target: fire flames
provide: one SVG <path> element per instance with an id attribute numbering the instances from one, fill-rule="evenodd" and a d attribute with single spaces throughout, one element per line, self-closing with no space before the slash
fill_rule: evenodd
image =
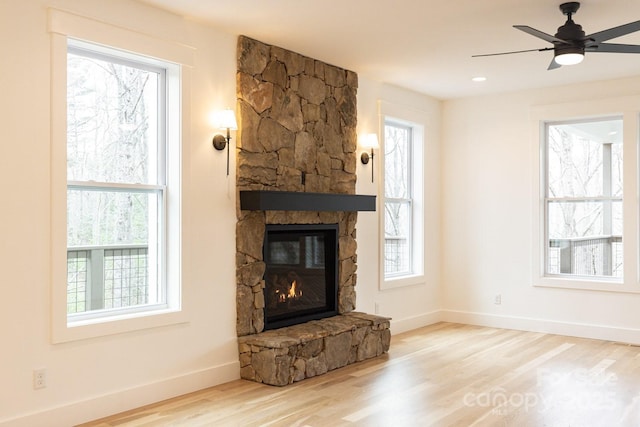
<path id="1" fill-rule="evenodd" d="M 298 285 L 296 279 L 290 284 L 288 292 L 284 293 L 277 292 L 278 294 L 278 298 L 279 302 L 286 302 L 289 300 L 299 299 L 302 295 L 302 290 L 298 289 Z"/>

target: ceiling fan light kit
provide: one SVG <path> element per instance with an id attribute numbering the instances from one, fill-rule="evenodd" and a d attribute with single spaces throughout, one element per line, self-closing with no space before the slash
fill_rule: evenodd
<path id="1" fill-rule="evenodd" d="M 539 49 L 534 49 L 479 55 L 473 57 L 493 56 L 517 53 L 553 50 L 554 56 L 547 70 L 555 69 L 565 65 L 574 65 L 583 61 L 586 52 L 631 53 L 640 53 L 640 45 L 635 45 L 604 43 L 606 41 L 632 33 L 640 30 L 640 20 L 588 35 L 583 31 L 581 26 L 575 23 L 572 18 L 580 6 L 580 2 L 567 2 L 560 5 L 560 9 L 567 19 L 564 25 L 560 26 L 554 36 L 524 25 L 514 25 L 515 28 L 553 44 L 553 47 L 547 47 Z"/>
<path id="2" fill-rule="evenodd" d="M 554 59 L 555 62 L 560 65 L 574 65 L 578 64 L 583 61 L 584 57 L 584 49 L 574 48 L 564 50 L 556 49 Z"/>

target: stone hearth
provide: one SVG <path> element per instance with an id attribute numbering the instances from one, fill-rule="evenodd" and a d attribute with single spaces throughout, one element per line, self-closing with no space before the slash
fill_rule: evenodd
<path id="1" fill-rule="evenodd" d="M 241 36 L 238 40 L 237 95 L 238 99 L 237 168 L 237 186 L 238 195 L 236 239 L 237 295 L 237 332 L 239 339 L 242 377 L 275 385 L 282 385 L 387 352 L 389 344 L 389 322 L 386 318 L 352 313 L 356 305 L 355 289 L 357 277 L 356 232 L 357 211 L 341 211 L 241 210 L 239 192 L 258 190 L 355 195 L 357 147 L 356 125 L 357 75 L 353 72 L 274 46 Z M 264 279 L 263 242 L 266 224 L 338 224 L 338 316 L 280 329 L 264 332 Z"/>
<path id="2" fill-rule="evenodd" d="M 241 373 L 242 378 L 277 386 L 282 386 L 307 378 L 319 375 L 344 366 L 378 356 L 388 351 L 390 340 L 389 319 L 357 312 L 345 314 L 239 338 Z"/>

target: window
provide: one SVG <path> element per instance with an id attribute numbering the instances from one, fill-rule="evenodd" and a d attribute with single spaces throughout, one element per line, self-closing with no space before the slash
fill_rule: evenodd
<path id="1" fill-rule="evenodd" d="M 384 215 L 382 219 L 384 235 L 384 240 L 382 249 L 384 278 L 388 286 L 392 287 L 407 284 L 414 284 L 414 280 L 405 281 L 423 274 L 423 253 L 422 172 L 423 165 L 422 152 L 423 127 L 414 123 L 389 117 L 384 120 L 383 168 L 384 194 Z"/>
<path id="2" fill-rule="evenodd" d="M 413 270 L 412 259 L 412 169 L 411 165 L 412 127 L 388 121 L 385 123 L 384 166 L 385 175 L 384 184 L 384 266 L 385 277 L 397 276 L 410 274 Z"/>
<path id="3" fill-rule="evenodd" d="M 623 194 L 623 119 L 618 117 L 566 122 L 551 122 L 545 124 L 546 181 L 544 186 L 546 245 L 545 274 L 550 275 L 566 275 L 623 279 L 623 216 L 622 212 Z"/>
<path id="4" fill-rule="evenodd" d="M 640 207 L 636 196 L 639 186 L 638 151 L 639 99 L 635 95 L 570 103 L 540 106 L 531 108 L 531 116 L 534 168 L 533 191 L 532 282 L 534 286 L 596 291 L 640 293 L 639 237 Z"/>
<path id="5" fill-rule="evenodd" d="M 183 293 L 183 277 L 182 260 L 189 257 L 182 245 L 182 208 L 190 202 L 183 192 L 183 164 L 188 163 L 190 150 L 181 146 L 188 139 L 183 123 L 189 123 L 189 101 L 190 68 L 193 64 L 194 50 L 188 46 L 56 9 L 49 9 L 48 29 L 51 36 L 51 297 L 51 336 L 53 344 L 187 322 L 188 292 Z"/>
<path id="6" fill-rule="evenodd" d="M 67 57 L 67 312 L 70 320 L 116 314 L 124 310 L 143 310 L 167 305 L 165 271 L 167 177 L 165 160 L 166 134 L 166 73 L 171 64 L 163 65 L 129 54 L 125 57 L 117 51 L 70 41 Z"/>

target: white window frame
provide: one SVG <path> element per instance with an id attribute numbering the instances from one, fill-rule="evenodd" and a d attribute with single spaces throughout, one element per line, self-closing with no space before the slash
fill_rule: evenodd
<path id="1" fill-rule="evenodd" d="M 183 192 L 184 184 L 183 163 L 188 161 L 181 141 L 187 140 L 183 123 L 188 123 L 189 119 L 182 106 L 189 103 L 190 68 L 193 64 L 193 50 L 185 45 L 167 41 L 89 18 L 49 8 L 48 24 L 51 41 L 51 255 L 51 319 L 51 338 L 53 343 L 58 343 L 186 322 L 188 318 L 182 284 L 185 272 L 182 268 L 182 259 L 187 256 L 181 243 Z M 101 45 L 121 51 L 121 58 L 127 59 L 128 54 L 134 60 L 144 55 L 149 63 L 163 66 L 172 62 L 175 66 L 166 67 L 167 90 L 166 94 L 167 182 L 165 242 L 166 272 L 166 303 L 144 310 L 125 310 L 109 316 L 67 316 L 67 292 L 66 196 L 67 190 L 66 163 L 66 87 L 67 47 L 69 39 L 90 43 L 92 48 L 99 50 Z"/>
<path id="2" fill-rule="evenodd" d="M 412 161 L 415 142 L 414 141 L 414 126 L 397 120 L 385 117 L 383 139 L 385 139 L 384 148 L 386 145 L 386 133 L 387 127 L 393 127 L 407 130 L 409 140 L 407 150 L 408 165 L 407 184 L 407 197 L 402 198 L 386 197 L 386 184 L 383 188 L 383 212 L 380 213 L 383 215 L 383 222 L 386 217 L 386 207 L 387 203 L 394 203 L 407 205 L 409 210 L 409 217 L 408 234 L 407 238 L 409 259 L 407 261 L 407 270 L 398 272 L 385 272 L 385 279 L 388 280 L 405 277 L 414 274 L 414 268 L 415 260 L 413 259 L 414 247 L 413 229 L 414 229 L 413 209 L 414 189 L 414 175 L 413 170 L 415 169 Z M 386 254 L 386 245 L 387 236 L 385 231 L 383 247 Z M 383 258 L 383 269 L 386 262 L 386 255 Z M 383 180 L 386 181 L 386 174 Z"/>
<path id="3" fill-rule="evenodd" d="M 636 293 L 640 292 L 640 275 L 638 255 L 638 220 L 639 216 L 638 199 L 638 119 L 640 115 L 640 97 L 621 97 L 575 103 L 533 107 L 531 113 L 533 176 L 533 199 L 532 274 L 532 286 L 585 290 Z M 546 274 L 546 178 L 546 123 L 598 120 L 609 117 L 620 117 L 623 121 L 623 225 L 623 279 L 606 277 L 591 277 L 567 275 L 554 275 Z"/>
<path id="4" fill-rule="evenodd" d="M 545 184 L 543 189 L 545 202 L 545 277 L 561 277 L 576 278 L 581 276 L 577 274 L 567 273 L 552 273 L 548 272 L 550 243 L 549 234 L 549 210 L 552 203 L 595 202 L 603 202 L 603 212 L 609 211 L 603 216 L 609 220 L 604 222 L 604 227 L 606 235 L 611 234 L 612 219 L 611 210 L 612 203 L 624 201 L 624 196 L 612 196 L 611 170 L 612 164 L 612 144 L 601 143 L 602 148 L 603 172 L 603 190 L 602 194 L 596 197 L 592 196 L 580 196 L 570 197 L 562 196 L 552 197 L 549 193 L 549 129 L 551 126 L 574 125 L 614 120 L 618 120 L 622 121 L 622 117 L 610 116 L 593 118 L 588 120 L 576 120 L 557 122 L 548 121 L 544 122 L 544 154 L 545 168 L 544 179 L 545 177 Z M 623 277 L 600 275 L 602 276 L 584 276 L 589 280 L 593 279 L 598 280 L 616 282 L 623 282 Z M 608 206 L 608 210 L 604 208 Z"/>
<path id="5" fill-rule="evenodd" d="M 425 188 L 424 184 L 425 150 L 425 112 L 380 101 L 378 105 L 379 115 L 380 154 L 382 158 L 380 162 L 380 180 L 381 210 L 383 210 L 386 200 L 384 192 L 385 184 L 384 152 L 385 126 L 387 122 L 409 127 L 412 135 L 410 160 L 411 164 L 411 221 L 410 228 L 411 232 L 410 241 L 411 271 L 405 274 L 399 274 L 385 275 L 384 267 L 385 247 L 385 219 L 384 210 L 379 215 L 380 228 L 379 263 L 381 281 L 380 286 L 381 290 L 425 284 L 425 235 L 424 212 Z"/>
<path id="6" fill-rule="evenodd" d="M 67 190 L 106 192 L 120 192 L 158 195 L 158 203 L 149 219 L 148 265 L 157 267 L 149 269 L 148 292 L 158 302 L 132 307 L 124 307 L 116 309 L 87 310 L 83 312 L 68 314 L 68 324 L 72 325 L 81 322 L 96 320 L 100 321 L 112 316 L 135 313 L 151 312 L 170 308 L 168 293 L 172 290 L 167 284 L 166 244 L 167 240 L 166 223 L 168 216 L 165 202 L 167 195 L 166 150 L 168 142 L 165 133 L 167 126 L 166 109 L 167 74 L 179 75 L 179 68 L 172 64 L 157 65 L 157 60 L 148 60 L 143 57 L 130 58 L 131 54 L 123 55 L 111 49 L 68 38 L 68 52 L 77 55 L 146 70 L 158 74 L 158 99 L 157 142 L 155 147 L 151 147 L 156 154 L 156 163 L 154 167 L 157 171 L 157 184 L 98 182 L 91 180 L 67 181 Z M 104 285 L 104 277 L 100 275 L 91 275 L 100 283 L 93 283 L 94 279 L 88 282 L 92 285 Z M 92 270 L 97 267 L 92 259 L 91 264 Z"/>

